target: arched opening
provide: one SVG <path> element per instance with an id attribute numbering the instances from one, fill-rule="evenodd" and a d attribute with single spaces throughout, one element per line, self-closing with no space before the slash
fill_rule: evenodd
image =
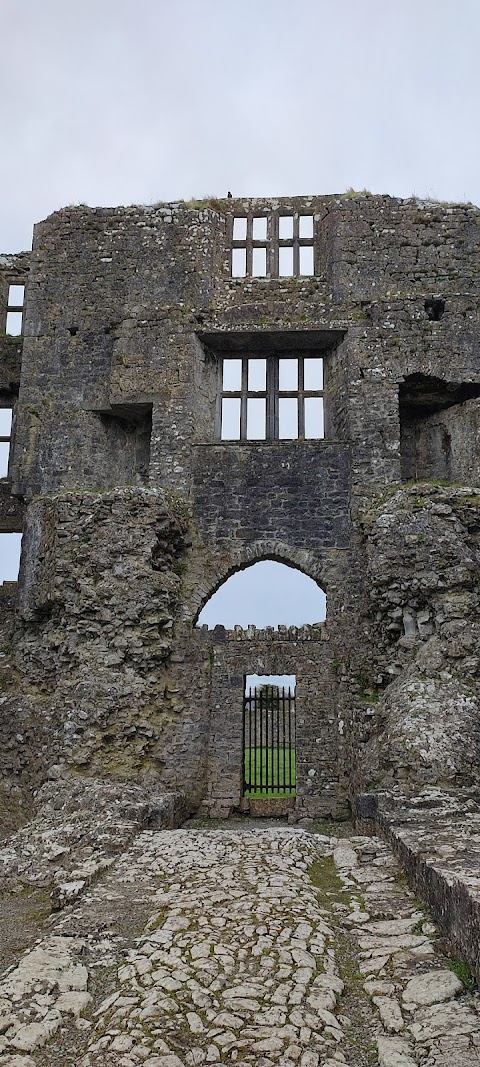
<path id="1" fill-rule="evenodd" d="M 326 594 L 314 580 L 298 569 L 271 559 L 266 559 L 252 564 L 234 573 L 221 584 L 202 608 L 198 617 L 197 625 L 206 625 L 211 628 L 222 624 L 227 630 L 239 625 L 245 628 L 251 624 L 260 629 L 270 626 L 276 629 L 279 625 L 300 626 L 324 621 L 326 617 Z"/>

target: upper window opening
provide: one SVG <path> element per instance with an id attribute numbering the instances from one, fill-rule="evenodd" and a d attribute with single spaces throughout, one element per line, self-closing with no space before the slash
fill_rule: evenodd
<path id="1" fill-rule="evenodd" d="M 210 629 L 220 624 L 231 630 L 236 624 L 245 627 L 253 625 L 259 628 L 270 626 L 276 628 L 280 625 L 299 626 L 326 621 L 326 595 L 314 580 L 301 571 L 286 564 L 271 560 L 263 560 L 231 575 L 210 598 L 198 616 L 198 625 L 207 624 Z"/>
<path id="2" fill-rule="evenodd" d="M 248 277 L 288 277 L 307 276 L 315 273 L 314 239 L 314 216 L 295 213 L 283 216 L 274 211 L 267 216 L 245 215 L 233 217 L 232 236 L 232 276 L 237 278 Z"/>
<path id="3" fill-rule="evenodd" d="M 257 217 L 253 219 L 252 232 L 253 240 L 258 241 L 266 241 L 267 237 L 267 221 L 266 217 Z"/>
<path id="4" fill-rule="evenodd" d="M 8 408 L 4 408 L 0 410 L 0 478 L 5 478 L 8 474 L 8 470 L 11 440 L 12 420 L 12 409 Z"/>
<path id="5" fill-rule="evenodd" d="M 281 247 L 279 250 L 279 270 L 278 272 L 280 277 L 293 277 L 294 273 L 293 252 L 293 248 L 289 247 Z"/>
<path id="6" fill-rule="evenodd" d="M 17 581 L 18 577 L 20 561 L 22 533 L 0 533 L 0 585 L 5 581 Z"/>
<path id="7" fill-rule="evenodd" d="M 6 333 L 12 336 L 18 336 L 22 333 L 25 286 L 20 284 L 11 284 L 9 287 L 6 323 Z"/>
<path id="8" fill-rule="evenodd" d="M 221 387 L 219 399 L 220 423 L 220 439 L 225 441 L 240 440 L 272 440 L 323 439 L 324 432 L 323 358 L 314 356 L 291 356 L 279 358 L 273 354 L 262 358 L 252 358 L 245 356 L 238 358 L 225 357 L 221 364 Z"/>
<path id="9" fill-rule="evenodd" d="M 245 277 L 247 273 L 247 254 L 245 248 L 234 248 L 232 251 L 232 276 L 237 277 Z"/>
<path id="10" fill-rule="evenodd" d="M 13 284 L 9 286 L 8 306 L 18 310 L 23 310 L 25 286 L 18 284 Z"/>
<path id="11" fill-rule="evenodd" d="M 265 277 L 267 272 L 266 265 L 266 248 L 253 248 L 252 253 L 252 276 L 257 277 Z"/>
<path id="12" fill-rule="evenodd" d="M 306 239 L 309 238 L 313 239 L 313 215 L 301 215 L 299 218 L 299 236 Z"/>
<path id="13" fill-rule="evenodd" d="M 247 233 L 247 219 L 245 218 L 235 217 L 233 221 L 233 240 L 246 241 Z"/>
<path id="14" fill-rule="evenodd" d="M 289 240 L 293 239 L 293 216 L 279 216 L 279 240 Z"/>

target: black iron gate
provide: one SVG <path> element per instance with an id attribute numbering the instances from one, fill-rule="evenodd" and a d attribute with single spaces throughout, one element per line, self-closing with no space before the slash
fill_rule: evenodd
<path id="1" fill-rule="evenodd" d="M 257 688 L 249 689 L 244 698 L 243 728 L 244 732 L 244 796 L 295 796 L 295 694 L 294 690 L 269 685 Z"/>

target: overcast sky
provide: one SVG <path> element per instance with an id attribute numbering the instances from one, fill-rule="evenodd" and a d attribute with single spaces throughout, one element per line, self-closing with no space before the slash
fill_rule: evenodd
<path id="1" fill-rule="evenodd" d="M 29 249 L 33 224 L 64 204 L 113 205 L 215 195 L 276 195 L 343 192 L 349 187 L 396 195 L 480 202 L 479 102 L 480 98 L 480 4 L 473 0 L 188 0 L 0 0 L 3 90 L 0 101 L 3 158 L 0 170 L 0 253 Z"/>

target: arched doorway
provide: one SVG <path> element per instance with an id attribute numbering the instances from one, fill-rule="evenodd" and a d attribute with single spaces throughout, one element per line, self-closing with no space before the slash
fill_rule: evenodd
<path id="1" fill-rule="evenodd" d="M 263 559 L 246 564 L 227 574 L 200 609 L 198 617 L 198 633 L 210 649 L 211 679 L 210 733 L 208 763 L 208 789 L 212 813 L 219 814 L 237 808 L 265 815 L 283 815 L 294 808 L 302 814 L 333 812 L 338 778 L 331 673 L 325 627 L 326 595 L 317 582 L 300 570 L 277 559 Z"/>

